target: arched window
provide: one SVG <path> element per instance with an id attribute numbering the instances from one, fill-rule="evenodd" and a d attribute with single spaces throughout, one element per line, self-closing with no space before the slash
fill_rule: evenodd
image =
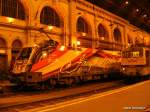
<path id="1" fill-rule="evenodd" d="M 41 12 L 40 17 L 40 22 L 43 24 L 50 25 L 58 27 L 60 27 L 60 19 L 57 13 L 56 12 L 56 11 L 49 7 L 44 7 Z"/>
<path id="2" fill-rule="evenodd" d="M 83 32 L 88 33 L 88 25 L 84 19 L 80 17 L 79 17 L 77 21 L 77 27 L 76 25 L 77 29 L 78 32 Z"/>
<path id="3" fill-rule="evenodd" d="M 22 42 L 21 41 L 17 39 L 18 40 L 15 40 L 12 44 L 12 48 L 14 49 L 18 49 L 22 48 Z"/>
<path id="4" fill-rule="evenodd" d="M 92 38 L 90 30 L 91 32 L 91 28 L 87 23 L 82 17 L 79 17 L 77 21 L 76 28 L 77 32 L 79 35 L 79 36 L 77 40 L 80 41 L 80 46 L 85 47 L 92 47 Z"/>
<path id="5" fill-rule="evenodd" d="M 18 54 L 22 47 L 23 46 L 21 41 L 17 39 L 18 40 L 13 41 L 12 46 L 12 51 L 11 49 L 12 57 L 11 64 L 14 63 L 15 60 Z"/>
<path id="6" fill-rule="evenodd" d="M 18 19 L 25 20 L 25 11 L 23 5 L 18 1 L 20 0 L 0 0 L 0 15 L 8 17 L 17 18 Z"/>
<path id="7" fill-rule="evenodd" d="M 99 23 L 98 30 L 98 34 L 101 40 L 108 40 L 108 33 L 104 26 L 100 24 Z"/>
<path id="8" fill-rule="evenodd" d="M 117 28 L 115 28 L 113 33 L 114 37 L 114 40 L 118 42 L 121 42 L 121 33 L 119 29 Z"/>
<path id="9" fill-rule="evenodd" d="M 12 57 L 16 57 L 20 50 L 21 50 L 22 46 L 23 46 L 21 41 L 17 39 L 18 40 L 15 40 L 12 44 Z"/>

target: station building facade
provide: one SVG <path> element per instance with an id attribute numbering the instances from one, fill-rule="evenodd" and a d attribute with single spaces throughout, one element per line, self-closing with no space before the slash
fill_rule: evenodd
<path id="1" fill-rule="evenodd" d="M 41 41 L 48 39 L 47 35 L 61 44 L 67 46 L 71 46 L 76 47 L 78 42 L 80 42 L 80 46 L 104 49 L 117 50 L 122 50 L 128 47 L 133 44 L 134 45 L 139 45 L 150 46 L 150 34 L 132 25 L 127 21 L 105 10 L 83 0 L 0 0 L 0 71 L 4 71 L 8 69 L 10 64 L 12 60 L 14 60 L 17 54 L 22 47 L 33 46 Z"/>

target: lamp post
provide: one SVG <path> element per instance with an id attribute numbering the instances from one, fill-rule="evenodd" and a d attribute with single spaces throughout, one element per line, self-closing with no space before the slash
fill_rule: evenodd
<path id="1" fill-rule="evenodd" d="M 47 33 L 51 31 L 53 28 L 54 27 L 50 25 L 46 27 L 46 30 L 45 27 L 40 28 L 38 31 L 43 33 L 47 36 L 50 41 L 51 39 L 51 38 Z M 47 30 L 49 31 L 44 31 Z"/>

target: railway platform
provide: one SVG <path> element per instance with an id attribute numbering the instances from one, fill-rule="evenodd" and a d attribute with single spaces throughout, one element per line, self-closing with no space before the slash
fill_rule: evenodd
<path id="1" fill-rule="evenodd" d="M 50 101 L 59 99 L 74 96 L 82 96 L 79 94 L 85 94 L 93 92 L 100 91 L 102 92 L 102 90 L 105 91 L 112 89 L 118 88 L 126 85 L 122 84 L 122 81 L 118 80 L 120 81 L 103 82 L 99 83 L 90 83 L 83 85 L 78 86 L 69 88 L 58 88 L 50 90 L 40 91 L 24 91 L 16 92 L 8 94 L 0 94 L 0 108 L 0 112 L 2 112 L 1 109 L 5 109 L 12 108 L 17 106 L 24 105 L 25 107 L 29 107 L 27 106 L 32 105 L 32 103 L 38 102 L 42 103 L 41 102 L 49 100 Z M 43 106 L 45 106 L 44 104 Z"/>
<path id="2" fill-rule="evenodd" d="M 28 110 L 28 112 L 150 112 L 150 80 L 142 82 L 136 84 L 124 87 L 116 90 L 112 90 L 107 92 L 102 93 L 86 97 L 87 98 L 81 98 L 70 101 L 65 102 L 53 105 L 43 107 L 34 109 Z"/>

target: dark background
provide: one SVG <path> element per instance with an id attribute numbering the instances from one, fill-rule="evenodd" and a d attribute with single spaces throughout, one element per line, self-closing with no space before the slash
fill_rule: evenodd
<path id="1" fill-rule="evenodd" d="M 98 6 L 115 14 L 127 20 L 132 24 L 150 33 L 150 0 L 85 0 L 92 3 Z"/>

